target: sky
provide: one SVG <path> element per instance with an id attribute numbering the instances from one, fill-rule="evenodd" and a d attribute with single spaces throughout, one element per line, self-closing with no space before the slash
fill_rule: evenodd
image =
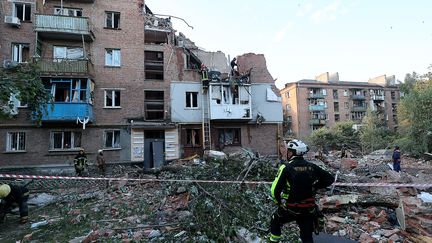
<path id="1" fill-rule="evenodd" d="M 426 73 L 432 62 L 432 1 L 428 0 L 405 1 L 407 0 L 236 0 L 146 0 L 146 4 L 154 14 L 166 14 L 182 18 L 188 23 L 172 18 L 174 29 L 184 34 L 199 47 L 207 51 L 222 51 L 231 58 L 246 53 L 264 54 L 270 72 L 279 88 L 286 83 L 306 79 L 313 79 L 318 75 L 325 72 L 333 73 L 338 72 L 341 81 L 364 81 L 382 75 L 396 75 L 396 79 L 403 80 L 406 73 L 416 72 L 421 74 Z"/>

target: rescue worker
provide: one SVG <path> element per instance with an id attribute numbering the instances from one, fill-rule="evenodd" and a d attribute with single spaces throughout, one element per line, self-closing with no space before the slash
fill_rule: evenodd
<path id="1" fill-rule="evenodd" d="M 314 225 L 320 215 L 318 208 L 315 202 L 315 198 L 316 190 L 324 188 L 331 185 L 334 181 L 333 175 L 319 166 L 304 160 L 303 155 L 307 153 L 309 149 L 307 145 L 301 141 L 296 139 L 286 143 L 287 155 L 288 162 L 281 165 L 271 188 L 271 194 L 273 199 L 278 206 L 277 211 L 273 214 L 270 224 L 270 242 L 279 242 L 281 239 L 281 229 L 284 224 L 295 220 L 300 229 L 300 237 L 303 242 L 313 242 L 312 234 L 314 230 Z"/>
<path id="2" fill-rule="evenodd" d="M 339 158 L 346 158 L 347 156 L 347 148 L 346 144 L 343 144 L 341 150 L 341 157 Z"/>
<path id="3" fill-rule="evenodd" d="M 238 70 L 238 66 L 236 61 L 238 60 L 234 57 L 230 63 L 231 69 L 231 75 L 234 76 L 239 76 L 239 73 L 237 69 L 236 71 L 236 67 L 235 69 L 236 66 Z"/>
<path id="4" fill-rule="evenodd" d="M 204 88 L 208 88 L 209 84 L 208 69 L 204 64 L 201 64 L 201 76 L 202 84 Z"/>
<path id="5" fill-rule="evenodd" d="M 97 165 L 102 175 L 105 176 L 106 170 L 106 162 L 103 156 L 103 150 L 101 149 L 99 150 L 98 151 L 98 156 L 97 154 L 96 159 Z"/>
<path id="6" fill-rule="evenodd" d="M 0 223 L 3 222 L 7 212 L 9 212 L 13 206 L 18 205 L 19 209 L 20 217 L 20 223 L 23 224 L 27 223 L 28 219 L 28 207 L 27 202 L 29 198 L 29 191 L 26 187 L 17 185 L 7 184 L 2 184 L 0 187 L 0 199 L 2 200 L 2 204 L 0 210 Z"/>
<path id="7" fill-rule="evenodd" d="M 77 176 L 82 176 L 83 170 L 84 172 L 86 165 L 87 167 L 87 158 L 85 154 L 84 149 L 81 149 L 79 152 L 79 154 L 75 156 L 74 163 L 74 165 Z"/>
<path id="8" fill-rule="evenodd" d="M 401 170 L 400 163 L 401 165 L 401 154 L 399 146 L 396 145 L 394 148 L 393 155 L 392 153 L 393 165 L 393 170 L 397 172 L 400 172 Z"/>

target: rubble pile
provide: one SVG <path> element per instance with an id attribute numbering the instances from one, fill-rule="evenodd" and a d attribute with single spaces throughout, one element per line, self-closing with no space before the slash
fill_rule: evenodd
<path id="1" fill-rule="evenodd" d="M 121 177 L 151 179 L 170 179 L 170 181 L 96 181 L 81 184 L 77 181 L 52 184 L 31 183 L 30 225 L 18 225 L 18 215 L 8 215 L 7 222 L 0 234 L 0 241 L 13 240 L 24 242 L 39 241 L 77 242 L 263 242 L 267 236 L 270 216 L 276 208 L 270 197 L 270 184 L 194 183 L 186 180 L 243 181 L 272 181 L 277 171 L 277 161 L 260 156 L 244 149 L 229 155 L 209 153 L 207 160 L 194 156 L 173 162 L 161 169 L 145 171 L 139 168 L 117 167 L 112 170 L 110 177 Z M 336 187 L 332 190 L 319 192 L 319 205 L 326 217 L 324 232 L 332 235 L 361 242 L 432 242 L 432 197 L 430 189 L 379 187 Z M 311 159 L 318 164 L 325 164 L 335 173 L 339 170 L 337 182 L 386 182 L 390 183 L 405 182 L 425 182 L 431 175 L 431 166 L 424 162 L 412 159 L 401 167 L 412 165 L 411 169 L 400 173 L 392 171 L 389 166 L 385 150 L 360 158 L 339 158 L 330 152 L 323 161 Z M 289 242 L 298 242 L 298 229 L 295 223 L 289 223 L 283 230 L 283 239 Z M 172 181 L 176 179 L 185 180 L 181 182 Z M 414 167 L 420 162 L 422 166 Z"/>

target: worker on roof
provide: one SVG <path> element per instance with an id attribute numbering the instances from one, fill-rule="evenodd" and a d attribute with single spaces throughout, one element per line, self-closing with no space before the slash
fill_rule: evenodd
<path id="1" fill-rule="evenodd" d="M 334 181 L 334 177 L 331 173 L 315 164 L 306 161 L 303 157 L 309 150 L 308 146 L 300 140 L 290 140 L 286 145 L 288 163 L 283 163 L 280 167 L 271 188 L 271 194 L 274 201 L 278 206 L 277 210 L 272 216 L 270 224 L 270 242 L 279 242 L 281 239 L 281 229 L 284 224 L 295 220 L 300 228 L 300 237 L 303 242 L 313 242 L 312 232 L 319 233 L 318 226 L 318 219 L 323 216 L 319 211 L 315 201 L 316 190 L 324 188 L 331 185 Z"/>
<path id="2" fill-rule="evenodd" d="M 0 187 L 0 198 L 2 202 L 0 209 L 0 223 L 3 222 L 7 212 L 10 212 L 11 208 L 16 205 L 19 207 L 20 219 L 20 223 L 23 224 L 27 223 L 28 219 L 28 207 L 27 203 L 29 196 L 29 190 L 24 186 L 15 185 L 9 184 L 2 184 Z"/>

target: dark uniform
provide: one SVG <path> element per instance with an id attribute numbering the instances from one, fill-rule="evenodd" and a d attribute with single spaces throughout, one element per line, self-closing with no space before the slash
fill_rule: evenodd
<path id="1" fill-rule="evenodd" d="M 76 156 L 75 157 L 74 161 L 74 165 L 76 172 L 76 173 L 78 176 L 82 176 L 83 170 L 84 172 L 86 165 L 87 167 L 87 158 L 83 150 L 81 150 L 79 154 Z"/>
<path id="2" fill-rule="evenodd" d="M 6 213 L 10 211 L 13 206 L 18 205 L 19 209 L 20 217 L 20 223 L 25 224 L 28 220 L 28 207 L 27 202 L 29 198 L 29 191 L 26 187 L 17 185 L 7 184 L 5 184 L 1 186 L 3 188 L 8 186 L 10 189 L 8 194 L 4 197 L 3 198 L 4 194 L 2 194 L 2 198 L 3 204 L 0 210 L 0 222 L 4 220 Z"/>
<path id="3" fill-rule="evenodd" d="M 284 224 L 295 220 L 300 228 L 300 237 L 303 242 L 313 242 L 312 234 L 314 230 L 314 221 L 319 213 L 315 200 L 316 190 L 329 186 L 334 182 L 334 178 L 332 174 L 318 166 L 303 159 L 303 156 L 293 156 L 289 162 L 281 166 L 271 188 L 272 197 L 279 207 L 272 217 L 270 225 L 270 241 L 277 242 L 281 239 L 281 228 Z"/>

